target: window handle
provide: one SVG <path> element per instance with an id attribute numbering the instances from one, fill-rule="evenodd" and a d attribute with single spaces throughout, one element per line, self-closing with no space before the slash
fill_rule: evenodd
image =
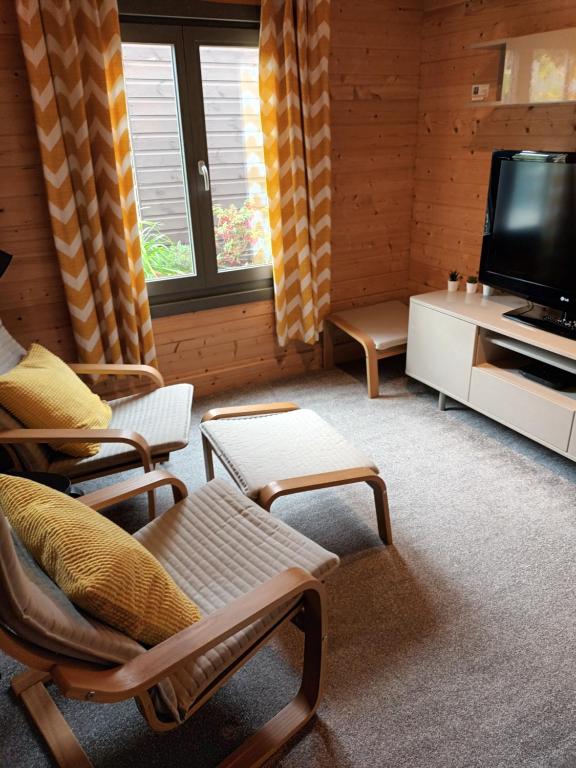
<path id="1" fill-rule="evenodd" d="M 199 174 L 203 177 L 204 185 L 204 190 L 209 192 L 210 188 L 210 179 L 208 167 L 204 161 L 198 161 L 198 170 Z"/>

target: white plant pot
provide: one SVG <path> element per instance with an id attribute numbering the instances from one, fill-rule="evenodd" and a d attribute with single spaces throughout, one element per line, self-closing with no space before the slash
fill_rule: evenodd
<path id="1" fill-rule="evenodd" d="M 447 288 L 448 292 L 456 292 L 458 289 L 459 285 L 459 281 L 455 280 L 457 281 L 448 280 L 447 283 Z"/>
<path id="2" fill-rule="evenodd" d="M 466 293 L 471 294 L 472 294 L 476 293 L 478 285 L 477 283 L 466 283 Z"/>

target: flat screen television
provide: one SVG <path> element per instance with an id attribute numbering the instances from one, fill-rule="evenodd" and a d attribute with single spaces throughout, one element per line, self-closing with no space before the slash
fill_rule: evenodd
<path id="1" fill-rule="evenodd" d="M 562 318 L 569 336 L 576 327 L 576 290 L 576 153 L 542 152 L 507 150 L 493 153 L 479 277 L 482 283 L 515 293 L 536 304 L 559 311 L 549 317 L 557 327 Z M 547 329 L 562 332 L 558 327 Z M 532 322 L 528 316 L 523 321 Z"/>

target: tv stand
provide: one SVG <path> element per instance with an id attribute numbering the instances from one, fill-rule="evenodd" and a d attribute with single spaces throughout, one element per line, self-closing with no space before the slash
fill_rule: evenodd
<path id="1" fill-rule="evenodd" d="M 534 326 L 543 330 L 573 339 L 576 339 L 576 318 L 564 312 L 538 305 L 532 304 L 516 309 L 510 310 L 503 314 L 513 320 Z"/>
<path id="2" fill-rule="evenodd" d="M 525 376 L 525 369 L 536 362 L 576 377 L 576 340 L 519 321 L 508 312 L 526 310 L 526 303 L 517 297 L 507 296 L 487 297 L 442 291 L 411 297 L 406 370 L 408 375 L 439 391 L 441 406 L 446 396 L 468 406 L 567 457 L 576 461 L 576 387 L 571 387 L 568 380 L 567 388 L 560 390 L 554 388 L 554 375 L 547 386 L 544 376 L 539 382 Z"/>

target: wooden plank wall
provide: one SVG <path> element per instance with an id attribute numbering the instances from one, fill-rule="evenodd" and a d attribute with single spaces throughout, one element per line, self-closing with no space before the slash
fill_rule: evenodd
<path id="1" fill-rule="evenodd" d="M 75 355 L 62 283 L 53 245 L 28 82 L 18 32 L 13 0 L 3 0 L 0 4 L 0 106 L 2 113 L 0 124 L 0 248 L 14 254 L 14 260 L 0 281 L 0 317 L 10 331 L 25 345 L 36 339 L 41 339 L 44 344 L 68 359 L 72 359 Z"/>
<path id="2" fill-rule="evenodd" d="M 334 307 L 340 308 L 443 287 L 447 271 L 454 267 L 467 274 L 477 271 L 491 150 L 504 147 L 569 150 L 576 148 L 576 107 L 568 106 L 486 108 L 470 107 L 469 95 L 472 82 L 495 82 L 498 61 L 493 52 L 469 49 L 476 42 L 576 25 L 576 5 L 570 0 L 426 0 L 423 21 L 418 0 L 333 0 L 331 87 L 333 103 L 334 231 Z M 52 243 L 31 104 L 12 0 L 0 0 L 0 99 L 5 117 L 0 127 L 0 247 L 15 253 L 15 261 L 0 282 L 0 315 L 13 334 L 25 344 L 36 338 L 69 360 L 75 356 L 63 291 Z M 202 392 L 296 374 L 320 366 L 320 350 L 294 345 L 283 351 L 275 344 L 271 301 L 155 320 L 161 367 L 169 381 L 193 380 Z M 412 181 L 416 139 L 415 190 Z M 419 68 L 422 84 L 417 107 Z M 423 41 L 420 68 L 420 31 Z"/>
<path id="3" fill-rule="evenodd" d="M 494 51 L 469 49 L 474 43 L 576 26 L 576 5 L 573 0 L 425 0 L 423 31 L 418 144 L 415 177 L 415 199 L 412 229 L 409 286 L 411 294 L 444 287 L 448 271 L 454 268 L 467 275 L 478 271 L 491 152 L 496 149 L 576 150 L 576 105 L 558 105 L 527 107 L 471 107 L 470 88 L 473 83 L 496 83 L 499 57 Z"/>
<path id="4" fill-rule="evenodd" d="M 416 134 L 421 13 L 418 0 L 333 0 L 331 76 L 333 156 L 333 306 L 338 309 L 406 295 L 410 228 L 413 193 L 412 181 Z M 272 302 L 261 302 L 244 306 L 157 320 L 155 326 L 162 368 L 170 380 L 191 379 L 204 391 L 286 376 L 321 367 L 320 350 L 293 343 L 284 351 L 275 344 Z"/>
<path id="5" fill-rule="evenodd" d="M 414 152 L 417 127 L 417 100 L 420 56 L 421 0 L 334 0 L 333 5 L 331 76 L 333 162 L 333 228 L 332 245 L 333 267 L 333 308 L 338 309 L 406 295 L 413 185 Z"/>
<path id="6" fill-rule="evenodd" d="M 331 87 L 333 102 L 334 284 L 332 289 L 336 309 L 406 295 L 413 191 L 412 178 L 417 128 L 418 80 L 422 0 L 333 0 Z M 24 343 L 37 339 L 69 360 L 76 357 L 51 237 L 31 104 L 18 35 L 13 0 L 0 0 L 0 97 L 5 117 L 0 128 L 0 247 L 13 252 L 16 259 L 0 283 L 0 316 L 14 335 Z M 196 384 L 199 393 L 292 375 L 321 366 L 320 349 L 293 345 L 284 351 L 275 344 L 272 302 L 262 302 L 154 320 L 161 369 L 169 381 L 187 380 Z"/>
<path id="7" fill-rule="evenodd" d="M 406 295 L 410 228 L 413 193 L 412 180 L 416 135 L 421 12 L 419 0 L 333 0 L 331 74 L 333 162 L 333 307 L 342 308 Z M 284 351 L 275 344 L 272 302 L 257 303 L 155 321 L 162 368 L 170 380 L 185 379 L 194 381 L 205 392 L 240 384 L 277 379 L 320 367 L 320 350 L 293 343 Z"/>

